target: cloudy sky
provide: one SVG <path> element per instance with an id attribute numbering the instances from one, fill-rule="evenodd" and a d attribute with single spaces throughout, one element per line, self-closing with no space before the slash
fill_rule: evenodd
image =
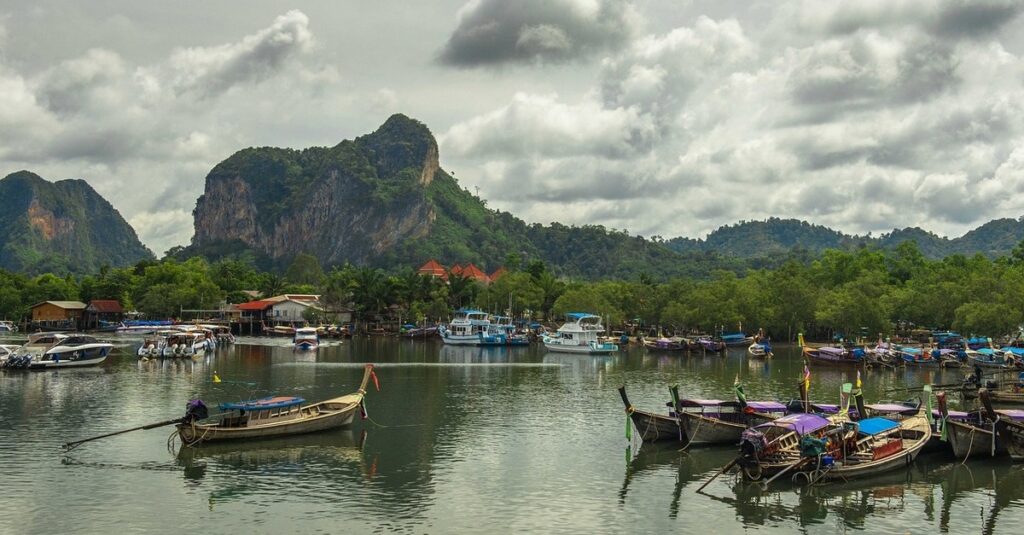
<path id="1" fill-rule="evenodd" d="M 1024 214 L 1024 0 L 695 1 L 653 0 L 498 0 L 378 1 L 156 3 L 128 1 L 0 2 L 0 175 L 27 168 L 49 179 L 84 178 L 113 203 L 157 254 L 192 236 L 191 212 L 210 168 L 243 146 L 327 146 L 372 130 L 397 111 L 425 122 L 440 140 L 442 165 L 494 206 L 533 222 L 595 223 L 644 235 L 701 237 L 721 224 L 772 216 L 801 218 L 848 232 L 865 233 L 916 225 L 943 235 L 957 235 L 988 219 Z"/>

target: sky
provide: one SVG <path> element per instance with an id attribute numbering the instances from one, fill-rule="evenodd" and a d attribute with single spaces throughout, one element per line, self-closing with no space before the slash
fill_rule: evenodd
<path id="1" fill-rule="evenodd" d="M 851 233 L 880 233 L 912 225 L 953 237 L 993 218 L 1024 216 L 1024 0 L 695 1 L 651 0 L 491 0 L 270 2 L 0 1 L 0 176 L 25 168 L 50 180 L 84 178 L 115 206 L 156 254 L 191 240 L 193 208 L 211 168 L 238 150 L 249 146 L 325 147 L 372 131 L 395 112 L 423 121 L 439 140 L 441 165 L 491 206 L 537 223 L 598 224 L 642 235 L 702 237 L 720 225 L 771 217 L 798 218 Z"/>

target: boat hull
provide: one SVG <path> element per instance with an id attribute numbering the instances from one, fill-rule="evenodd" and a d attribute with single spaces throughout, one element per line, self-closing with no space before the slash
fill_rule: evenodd
<path id="1" fill-rule="evenodd" d="M 675 417 L 661 415 L 634 409 L 629 414 L 634 428 L 644 443 L 645 442 L 673 441 L 685 444 L 687 443 L 686 437 Z"/>
<path id="2" fill-rule="evenodd" d="M 739 444 L 742 432 L 749 426 L 725 421 L 697 414 L 680 413 L 680 424 L 691 445 Z"/>
<path id="3" fill-rule="evenodd" d="M 353 397 L 354 401 L 346 403 L 335 400 L 323 402 L 317 405 L 345 404 L 344 406 L 325 414 L 323 413 L 313 416 L 249 427 L 222 427 L 215 424 L 181 424 L 177 426 L 178 433 L 183 442 L 190 445 L 208 442 L 216 442 L 236 440 L 251 440 L 313 433 L 347 426 L 352 424 L 362 396 Z"/>
<path id="4" fill-rule="evenodd" d="M 946 427 L 947 439 L 954 456 L 959 459 L 970 457 L 976 458 L 1007 454 L 1005 446 L 990 429 L 986 430 L 983 428 L 954 421 L 946 421 Z M 993 440 L 995 440 L 995 444 L 993 448 Z"/>
<path id="5" fill-rule="evenodd" d="M 1009 455 L 1016 462 L 1024 461 L 1024 424 L 1004 420 L 1000 420 L 997 424 L 998 440 L 1004 444 Z"/>
<path id="6" fill-rule="evenodd" d="M 618 346 L 613 344 L 574 345 L 545 342 L 544 345 L 550 351 L 557 352 L 583 354 L 610 354 L 618 351 Z"/>

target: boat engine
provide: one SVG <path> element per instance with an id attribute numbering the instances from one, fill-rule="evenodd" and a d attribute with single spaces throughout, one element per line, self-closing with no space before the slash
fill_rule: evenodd
<path id="1" fill-rule="evenodd" d="M 209 416 L 208 409 L 204 402 L 200 399 L 192 399 L 186 405 L 186 411 L 181 421 L 186 424 L 191 423 L 197 420 L 201 420 L 206 418 Z"/>

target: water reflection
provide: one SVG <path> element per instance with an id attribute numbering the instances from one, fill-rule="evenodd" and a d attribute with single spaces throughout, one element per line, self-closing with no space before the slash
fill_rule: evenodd
<path id="1" fill-rule="evenodd" d="M 734 447 L 680 450 L 675 445 L 626 447 L 622 406 L 615 389 L 625 383 L 635 406 L 663 410 L 669 385 L 678 383 L 684 396 L 731 399 L 734 378 L 739 376 L 750 399 L 790 399 L 803 368 L 797 348 L 778 347 L 772 361 L 749 359 L 743 351 L 704 355 L 649 352 L 633 346 L 610 357 L 548 353 L 541 347 L 477 348 L 382 338 L 357 338 L 309 352 L 294 352 L 285 339 L 250 339 L 195 360 L 136 360 L 133 347 L 123 347 L 100 368 L 26 374 L 0 373 L 0 455 L 4 460 L 8 507 L 20 514 L 0 516 L 0 533 L 19 532 L 27 517 L 36 532 L 111 531 L 130 525 L 144 531 L 200 531 L 217 524 L 224 532 L 519 531 L 625 531 L 642 525 L 645 531 L 695 532 L 713 526 L 723 532 L 919 531 L 965 533 L 1008 531 L 1017 527 L 1024 514 L 1021 468 L 1002 461 L 973 461 L 964 466 L 942 456 L 920 457 L 911 470 L 848 484 L 801 488 L 782 479 L 766 491 L 723 475 L 698 495 L 694 491 L 736 455 Z M 187 399 L 199 397 L 211 404 L 272 394 L 296 395 L 315 401 L 353 390 L 367 361 L 376 362 L 383 392 L 371 391 L 366 401 L 370 419 L 356 422 L 350 430 L 252 444 L 210 445 L 170 455 L 165 445 L 170 429 L 128 434 L 83 446 L 62 463 L 49 454 L 62 442 L 179 416 Z M 868 400 L 897 397 L 889 389 L 928 381 L 954 383 L 963 373 L 958 370 L 866 370 L 863 375 Z M 812 398 L 835 402 L 841 383 L 855 379 L 854 371 L 813 367 Z M 47 505 L 59 500 L 75 508 L 75 515 L 52 515 Z"/>

